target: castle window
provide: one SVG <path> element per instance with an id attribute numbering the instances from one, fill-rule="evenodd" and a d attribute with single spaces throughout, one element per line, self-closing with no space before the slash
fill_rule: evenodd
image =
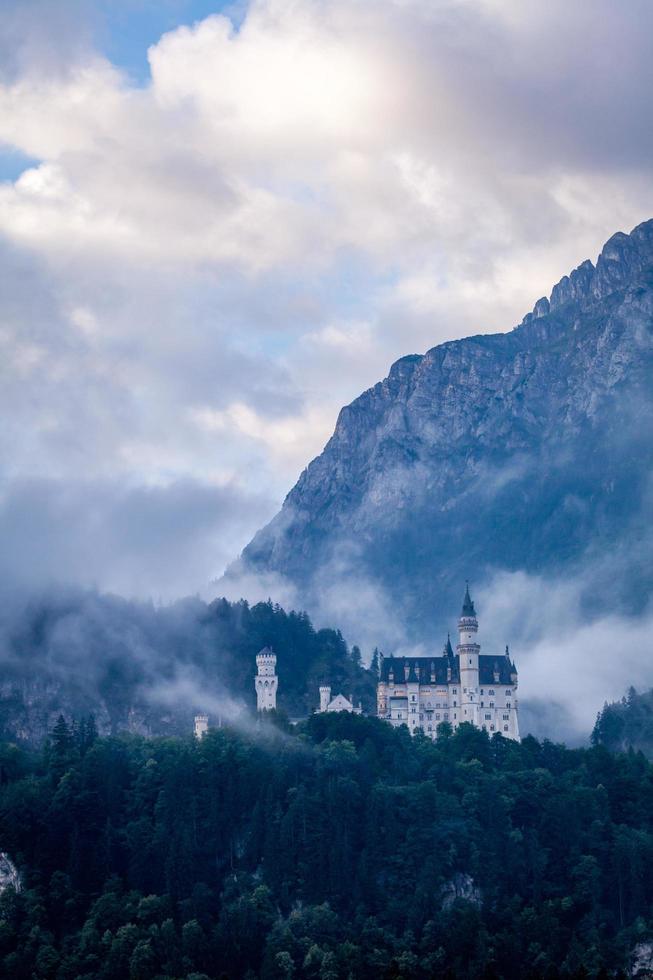
<path id="1" fill-rule="evenodd" d="M 484 701 L 481 700 L 480 705 L 482 707 L 484 707 Z"/>
<path id="2" fill-rule="evenodd" d="M 467 688 L 464 688 L 463 691 L 463 693 L 467 693 Z"/>
<path id="3" fill-rule="evenodd" d="M 510 716 L 508 714 L 504 714 L 503 716 L 503 720 L 506 721 L 508 721 Z"/>
<path id="4" fill-rule="evenodd" d="M 470 657 L 469 659 L 469 665 L 473 664 L 472 663 L 472 659 Z"/>
<path id="5" fill-rule="evenodd" d="M 490 730 L 493 731 L 495 730 L 495 726 L 494 725 L 490 725 Z"/>
<path id="6" fill-rule="evenodd" d="M 489 695 L 495 695 L 495 691 L 491 689 L 489 689 L 488 692 Z"/>
<path id="7" fill-rule="evenodd" d="M 494 702 L 490 702 L 490 708 L 494 708 L 495 707 L 495 703 Z"/>
<path id="8" fill-rule="evenodd" d="M 440 714 L 438 713 L 436 713 L 436 720 L 440 720 Z"/>
<path id="9" fill-rule="evenodd" d="M 485 714 L 485 718 L 486 720 L 490 720 L 491 718 L 491 714 Z"/>
<path id="10" fill-rule="evenodd" d="M 506 708 L 511 708 L 511 703 L 509 702 L 506 703 Z"/>
<path id="11" fill-rule="evenodd" d="M 503 728 L 504 731 L 508 731 L 509 730 L 509 726 L 508 725 L 504 725 Z"/>
<path id="12" fill-rule="evenodd" d="M 481 689 L 480 692 L 481 695 L 485 694 L 484 693 L 484 689 Z"/>
<path id="13" fill-rule="evenodd" d="M 444 715 L 444 720 L 448 720 L 449 717 L 448 712 L 445 712 Z"/>
<path id="14" fill-rule="evenodd" d="M 452 692 L 453 694 L 457 694 L 457 689 L 454 688 Z"/>
<path id="15" fill-rule="evenodd" d="M 454 714 L 454 719 L 458 718 L 457 717 L 457 715 L 455 712 Z"/>

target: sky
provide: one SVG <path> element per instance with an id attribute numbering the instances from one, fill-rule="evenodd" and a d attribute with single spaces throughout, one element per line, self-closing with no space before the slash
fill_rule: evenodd
<path id="1" fill-rule="evenodd" d="M 553 284 L 586 258 L 595 259 L 605 239 L 652 216 L 653 6 L 646 0 L 384 0 L 263 0 L 230 4 L 200 0 L 4 0 L 0 8 L 0 373 L 0 576 L 25 587 L 64 581 L 162 601 L 195 592 L 204 594 L 260 526 L 273 516 L 300 473 L 331 436 L 340 407 L 382 378 L 395 358 L 468 334 L 511 329 Z"/>

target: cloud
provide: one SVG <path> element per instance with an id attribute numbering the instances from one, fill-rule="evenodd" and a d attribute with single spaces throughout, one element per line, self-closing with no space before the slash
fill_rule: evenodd
<path id="1" fill-rule="evenodd" d="M 244 535 L 251 534 L 271 510 L 271 502 L 263 494 L 256 496 L 233 485 L 218 486 L 188 481 L 148 487 L 127 487 L 117 482 L 102 481 L 26 479 L 12 482 L 5 492 L 0 494 L 0 578 L 20 589 L 42 589 L 59 584 L 92 587 L 102 582 L 103 588 L 125 595 L 168 600 L 191 593 L 208 594 L 210 581 L 226 565 Z"/>
<path id="2" fill-rule="evenodd" d="M 563 740 L 582 741 L 587 738 L 604 703 L 620 699 L 630 685 L 643 689 L 653 687 L 653 664 L 641 653 L 648 648 L 653 628 L 653 610 L 646 608 L 637 616 L 597 610 L 589 614 L 586 604 L 586 592 L 596 581 L 596 569 L 590 563 L 570 577 L 531 576 L 523 572 L 503 572 L 495 576 L 478 595 L 477 603 L 482 633 L 479 640 L 486 649 L 499 651 L 507 641 L 519 670 L 522 731 Z"/>
<path id="3" fill-rule="evenodd" d="M 33 0 L 4 5 L 0 53 L 7 55 L 0 79 L 0 145 L 33 161 L 15 180 L 0 182 L 0 347 L 2 354 L 0 476 L 5 510 L 39 503 L 49 548 L 48 573 L 96 577 L 101 586 L 187 591 L 228 561 L 224 540 L 236 553 L 247 540 L 258 513 L 262 523 L 333 428 L 339 407 L 380 378 L 394 358 L 470 332 L 507 329 L 564 273 L 598 248 L 617 227 L 630 228 L 650 211 L 651 134 L 640 122 L 651 115 L 651 65 L 646 44 L 653 13 L 647 3 L 518 4 L 515 0 L 385 0 L 373 6 L 361 0 L 252 0 L 237 20 L 217 14 L 167 32 L 149 49 L 150 79 L 138 85 L 94 46 L 94 22 L 87 2 L 58 5 Z M 129 544 L 114 525 L 140 509 L 144 532 Z M 20 562 L 16 533 L 5 519 L 3 526 L 22 577 L 40 566 L 33 556 Z M 169 538 L 186 555 L 172 574 L 162 527 L 168 518 L 175 524 Z M 243 510 L 223 537 L 219 508 Z M 198 508 L 198 524 L 184 532 L 183 506 Z M 94 494 L 102 520 L 91 521 Z M 77 512 L 87 538 L 74 528 Z"/>

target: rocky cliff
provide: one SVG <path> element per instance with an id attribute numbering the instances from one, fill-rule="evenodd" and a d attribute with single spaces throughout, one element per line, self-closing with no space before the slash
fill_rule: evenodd
<path id="1" fill-rule="evenodd" d="M 271 523 L 257 534 L 232 572 L 275 572 L 291 579 L 310 608 L 327 589 L 373 583 L 399 608 L 412 638 L 421 639 L 457 607 L 463 578 L 485 583 L 498 569 L 587 575 L 586 604 L 632 611 L 642 607 L 653 583 L 650 554 L 653 370 L 653 219 L 609 239 L 595 264 L 586 260 L 554 287 L 550 297 L 540 299 L 518 327 L 504 334 L 471 336 L 395 362 L 386 378 L 341 410 L 333 436 L 320 456 L 308 466 Z"/>

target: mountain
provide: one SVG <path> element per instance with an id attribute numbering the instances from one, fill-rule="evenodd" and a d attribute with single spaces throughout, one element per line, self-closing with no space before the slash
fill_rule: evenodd
<path id="1" fill-rule="evenodd" d="M 335 431 L 321 455 L 308 465 L 272 522 L 257 534 L 228 574 L 275 574 L 293 584 L 309 610 L 331 603 L 363 612 L 369 594 L 379 595 L 375 609 L 401 616 L 408 639 L 423 640 L 457 613 L 463 579 L 470 578 L 481 589 L 501 571 L 563 576 L 582 583 L 582 601 L 588 609 L 640 613 L 653 584 L 651 541 L 653 446 L 653 219 L 626 234 L 616 233 L 605 245 L 595 266 L 588 259 L 561 280 L 511 332 L 475 336 L 442 344 L 421 355 L 405 356 L 392 365 L 388 376 L 340 411 Z"/>

